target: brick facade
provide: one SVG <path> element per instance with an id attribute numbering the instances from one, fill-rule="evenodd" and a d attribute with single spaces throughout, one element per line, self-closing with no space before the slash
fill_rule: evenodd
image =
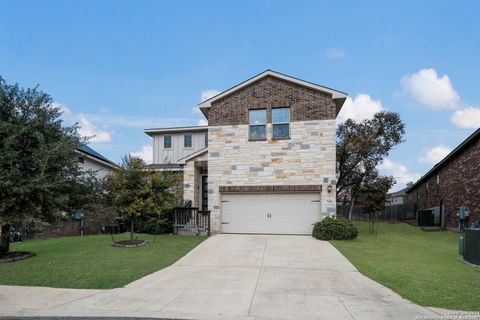
<path id="1" fill-rule="evenodd" d="M 330 94 L 308 88 L 298 84 L 280 79 L 271 76 L 267 76 L 250 85 L 243 88 L 217 101 L 213 102 L 208 111 L 208 118 L 209 126 L 218 126 L 248 124 L 248 109 L 267 109 L 267 123 L 271 123 L 271 109 L 274 107 L 291 106 L 291 121 L 328 120 L 334 120 L 336 117 L 336 106 Z"/>
<path id="2" fill-rule="evenodd" d="M 438 168 L 433 170 L 410 190 L 408 194 L 409 200 L 417 203 L 418 210 L 426 209 L 436 207 L 443 205 L 444 219 L 444 226 L 451 228 L 458 226 L 458 221 L 457 214 L 461 205 L 464 205 L 470 212 L 469 224 L 475 221 L 480 221 L 480 134 L 478 134 L 469 143 L 461 148 L 443 164 Z"/>

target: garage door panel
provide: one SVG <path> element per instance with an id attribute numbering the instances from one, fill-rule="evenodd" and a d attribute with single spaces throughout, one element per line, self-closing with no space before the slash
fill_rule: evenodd
<path id="1" fill-rule="evenodd" d="M 311 234 L 313 224 L 320 219 L 320 193 L 285 193 L 263 194 L 260 193 L 256 194 L 224 194 L 222 197 L 222 233 L 260 233 L 283 234 Z"/>

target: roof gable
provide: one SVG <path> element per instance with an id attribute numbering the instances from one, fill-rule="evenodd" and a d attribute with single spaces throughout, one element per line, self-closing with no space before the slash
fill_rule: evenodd
<path id="1" fill-rule="evenodd" d="M 347 94 L 343 92 L 327 87 L 316 84 L 290 76 L 277 72 L 276 72 L 269 69 L 265 71 L 220 93 L 215 96 L 200 103 L 199 106 L 202 109 L 209 108 L 213 102 L 217 101 L 237 91 L 262 79 L 269 76 L 274 77 L 279 79 L 297 84 L 311 89 L 320 91 L 331 95 L 333 99 L 339 101 L 339 107 L 337 104 L 338 113 L 346 98 Z"/>

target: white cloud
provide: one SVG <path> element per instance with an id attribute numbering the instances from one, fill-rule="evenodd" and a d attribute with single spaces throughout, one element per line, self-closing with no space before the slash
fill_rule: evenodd
<path id="1" fill-rule="evenodd" d="M 185 118 L 169 118 L 165 117 L 143 116 L 136 116 L 116 114 L 92 113 L 84 113 L 91 121 L 100 126 L 118 126 L 130 128 L 136 128 L 142 130 L 146 128 L 162 127 L 177 126 L 184 126 L 191 125 L 193 119 Z"/>
<path id="2" fill-rule="evenodd" d="M 78 131 L 81 136 L 87 137 L 91 137 L 90 142 L 95 143 L 111 142 L 111 133 L 107 131 L 103 131 L 96 127 L 86 115 L 80 114 L 78 117 L 78 122 L 80 127 Z"/>
<path id="3" fill-rule="evenodd" d="M 341 59 L 345 57 L 345 51 L 342 50 L 337 48 L 328 48 L 325 53 L 327 57 L 327 58 L 332 59 Z"/>
<path id="4" fill-rule="evenodd" d="M 381 163 L 378 167 L 381 173 L 394 176 L 396 183 L 392 189 L 392 191 L 399 190 L 404 188 L 408 182 L 416 182 L 422 176 L 418 173 L 414 172 L 410 172 L 404 165 L 400 163 L 394 162 L 386 158 L 383 163 Z"/>
<path id="5" fill-rule="evenodd" d="M 428 69 L 422 69 L 415 73 L 402 77 L 401 82 L 403 93 L 411 97 L 414 101 L 432 108 L 432 109 L 437 110 L 444 108 L 455 108 L 459 105 L 460 97 L 454 88 L 448 76 L 446 75 L 439 77 L 435 69 L 430 68 Z"/>
<path id="6" fill-rule="evenodd" d="M 52 102 L 50 105 L 50 107 L 57 108 L 62 112 L 64 116 L 67 116 L 72 114 L 71 110 L 66 106 L 60 103 L 56 102 Z"/>
<path id="7" fill-rule="evenodd" d="M 195 114 L 202 114 L 202 113 L 199 107 L 198 106 L 196 107 L 192 107 L 192 113 Z"/>
<path id="8" fill-rule="evenodd" d="M 144 145 L 141 150 L 132 152 L 130 154 L 131 156 L 140 158 L 142 159 L 148 164 L 153 162 L 153 149 L 152 145 Z"/>
<path id="9" fill-rule="evenodd" d="M 358 95 L 353 99 L 348 96 L 337 118 L 338 122 L 342 122 L 350 118 L 351 119 L 357 121 L 361 121 L 365 119 L 371 119 L 375 113 L 384 110 L 380 100 L 374 100 L 367 94 L 362 93 Z"/>
<path id="10" fill-rule="evenodd" d="M 451 121 L 458 127 L 468 129 L 476 129 L 480 127 L 480 108 L 471 107 L 467 107 L 467 108 L 460 110 L 455 111 L 451 117 Z"/>
<path id="11" fill-rule="evenodd" d="M 417 160 L 421 163 L 436 164 L 452 151 L 452 149 L 444 145 L 440 145 L 429 149 L 425 151 L 425 153 Z"/>
<path id="12" fill-rule="evenodd" d="M 215 96 L 221 92 L 214 89 L 209 89 L 201 92 L 201 97 L 200 101 L 202 102 L 211 98 L 214 96 Z"/>
<path id="13" fill-rule="evenodd" d="M 202 119 L 198 121 L 198 126 L 206 126 L 208 125 L 208 121 L 206 119 Z"/>

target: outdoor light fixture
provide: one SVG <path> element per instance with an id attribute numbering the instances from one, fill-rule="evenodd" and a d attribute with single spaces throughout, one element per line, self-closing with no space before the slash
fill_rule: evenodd
<path id="1" fill-rule="evenodd" d="M 328 193 L 331 193 L 333 189 L 333 187 L 331 184 L 327 186 L 327 189 Z"/>

